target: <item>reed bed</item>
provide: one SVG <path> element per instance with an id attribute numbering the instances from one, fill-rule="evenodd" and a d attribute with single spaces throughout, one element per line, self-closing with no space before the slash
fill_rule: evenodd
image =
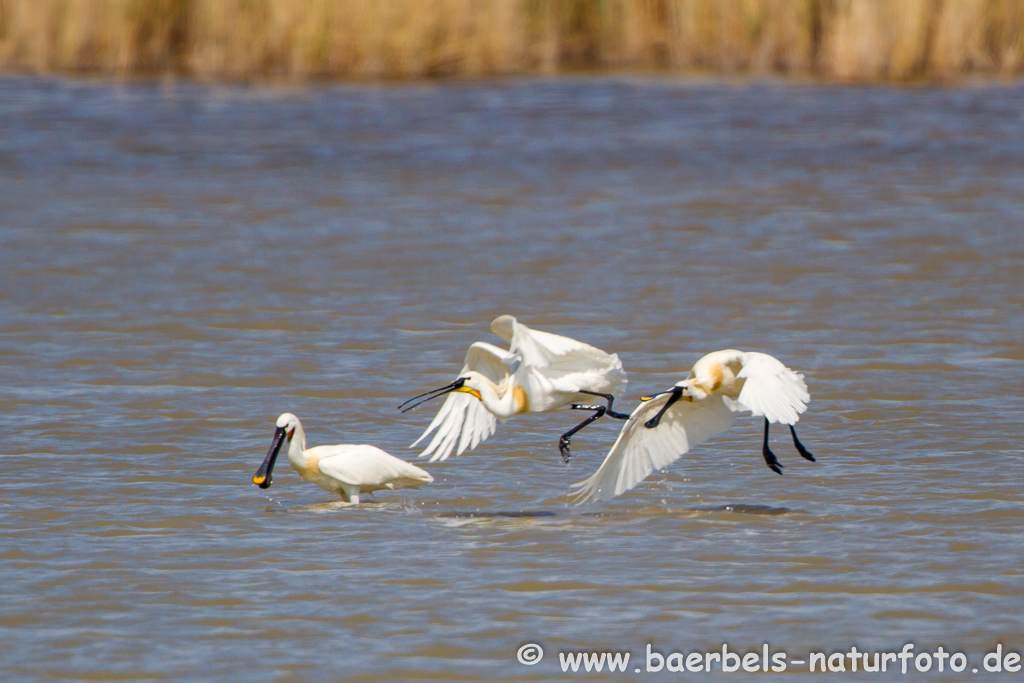
<path id="1" fill-rule="evenodd" d="M 1015 77 L 1024 70 L 1024 0 L 0 0 L 0 70 L 27 72 L 71 72 L 112 75 L 179 74 L 203 78 L 370 79 L 547 74 L 588 70 L 656 71 L 729 75 L 784 75 L 854 81 L 950 80 L 970 76 Z"/>

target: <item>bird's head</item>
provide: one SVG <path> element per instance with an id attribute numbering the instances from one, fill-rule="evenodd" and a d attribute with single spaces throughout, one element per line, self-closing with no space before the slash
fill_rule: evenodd
<path id="1" fill-rule="evenodd" d="M 282 445 L 286 439 L 290 443 L 300 423 L 297 417 L 290 413 L 284 413 L 277 419 L 275 432 L 272 443 L 264 460 L 253 477 L 253 483 L 263 489 L 269 488 L 272 483 L 272 472 Z"/>
<path id="2" fill-rule="evenodd" d="M 678 397 L 674 400 L 684 400 L 689 401 L 702 400 L 707 397 L 707 394 L 693 384 L 692 380 L 688 379 L 678 383 L 670 390 L 640 397 L 642 401 L 649 401 L 663 395 L 677 395 Z"/>
<path id="3" fill-rule="evenodd" d="M 481 392 L 487 381 L 480 373 L 474 371 L 469 371 L 462 379 L 464 383 L 453 391 L 467 393 L 482 401 L 482 397 Z"/>
<path id="4" fill-rule="evenodd" d="M 469 371 L 466 375 L 449 384 L 413 397 L 399 406 L 400 412 L 406 412 L 426 402 L 444 395 L 455 392 L 469 393 L 482 401 L 479 387 L 483 384 L 483 376 L 474 371 Z"/>
<path id="5" fill-rule="evenodd" d="M 295 433 L 296 427 L 300 424 L 298 419 L 294 414 L 288 413 L 282 413 L 277 420 L 276 425 L 277 429 L 284 429 L 286 434 L 287 439 L 290 443 Z"/>
<path id="6" fill-rule="evenodd" d="M 707 398 L 708 394 L 696 384 L 694 379 L 690 378 L 682 381 L 676 384 L 676 388 L 681 390 L 680 400 L 695 401 L 701 401 Z"/>

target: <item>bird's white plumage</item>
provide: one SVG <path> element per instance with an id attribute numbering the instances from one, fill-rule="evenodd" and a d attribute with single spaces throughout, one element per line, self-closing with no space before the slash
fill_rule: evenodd
<path id="1" fill-rule="evenodd" d="M 421 456 L 431 455 L 429 462 L 434 462 L 446 459 L 453 451 L 460 456 L 465 450 L 475 448 L 496 431 L 497 418 L 487 410 L 479 400 L 465 393 L 450 393 L 441 408 L 421 437 L 411 447 L 417 447 L 433 430 L 437 430 L 432 439 L 421 454 Z"/>
<path id="2" fill-rule="evenodd" d="M 734 423 L 734 412 L 721 396 L 712 397 L 704 401 L 676 403 L 665 415 L 657 428 L 649 429 L 644 426 L 666 403 L 668 396 L 662 395 L 639 405 L 631 415 L 599 469 L 587 480 L 573 484 L 578 502 L 608 500 L 634 487 L 655 471 L 663 469 L 693 448 L 715 435 L 727 430 Z"/>
<path id="3" fill-rule="evenodd" d="M 492 331 L 510 344 L 509 352 L 521 358 L 524 363 L 535 368 L 545 368 L 553 366 L 565 367 L 576 361 L 580 361 L 580 369 L 585 370 L 590 368 L 586 361 L 601 362 L 609 355 L 601 351 L 574 339 L 538 330 L 534 330 L 519 322 L 512 316 L 505 315 L 495 319 L 491 326 Z"/>
<path id="4" fill-rule="evenodd" d="M 800 414 L 806 410 L 806 405 L 810 398 L 802 374 L 798 374 L 770 355 L 756 352 L 741 353 L 740 363 L 742 367 L 736 376 L 744 381 L 737 399 L 743 408 L 755 415 L 766 417 L 770 422 L 790 425 L 798 423 Z"/>
<path id="5" fill-rule="evenodd" d="M 653 472 L 664 468 L 707 439 L 728 429 L 733 424 L 736 411 L 747 411 L 766 418 L 769 422 L 794 425 L 805 410 L 810 397 L 802 377 L 773 357 L 763 353 L 726 350 L 708 354 L 696 363 L 688 378 L 676 384 L 687 398 L 676 402 L 666 411 L 657 427 L 648 429 L 644 424 L 658 413 L 670 398 L 667 392 L 641 404 L 631 415 L 599 469 L 590 478 L 572 485 L 577 502 L 607 500 L 633 488 Z"/>
<path id="6" fill-rule="evenodd" d="M 620 392 L 626 384 L 626 375 L 618 357 L 574 339 L 532 329 L 508 315 L 497 317 L 491 324 L 492 331 L 510 344 L 509 350 L 479 341 L 470 346 L 460 378 L 480 374 L 470 382 L 488 396 L 479 399 L 469 393 L 455 392 L 448 394 L 443 405 L 423 434 L 411 445 L 416 446 L 435 433 L 420 456 L 430 455 L 430 462 L 439 461 L 475 448 L 495 432 L 498 417 L 505 418 L 524 412 L 542 412 L 556 409 L 589 398 L 581 390 L 612 394 Z"/>
<path id="7" fill-rule="evenodd" d="M 359 494 L 385 489 L 416 488 L 423 484 L 432 482 L 433 478 L 429 473 L 413 464 L 403 461 L 372 445 L 329 445 L 307 448 L 304 430 L 298 418 L 290 413 L 284 413 L 278 418 L 277 425 L 279 432 L 283 430 L 288 442 L 288 460 L 302 478 L 315 484 L 327 491 L 340 494 L 347 502 L 359 503 Z M 269 478 L 278 451 L 272 450 L 261 469 Z M 281 442 L 277 439 L 276 444 L 279 450 Z"/>
<path id="8" fill-rule="evenodd" d="M 511 316 L 501 316 L 492 325 L 492 330 L 500 334 L 496 328 L 501 329 L 500 320 L 511 319 L 514 332 L 509 340 L 510 352 L 521 358 L 522 372 L 515 373 L 515 381 L 525 388 L 530 400 L 531 412 L 541 412 L 554 409 L 582 399 L 577 393 L 582 389 L 603 393 L 619 393 L 626 385 L 626 375 L 616 354 L 610 354 L 574 339 L 532 329 L 518 322 Z"/>
<path id="9" fill-rule="evenodd" d="M 357 487 L 364 493 L 384 489 L 393 490 L 408 487 L 415 487 L 433 480 L 431 476 L 420 468 L 392 456 L 381 449 L 371 445 L 335 445 L 317 447 L 309 450 L 310 455 L 317 458 L 317 465 L 321 474 L 350 486 Z"/>
<path id="10" fill-rule="evenodd" d="M 466 393 L 453 392 L 449 394 L 427 429 L 411 446 L 416 447 L 436 429 L 435 434 L 421 455 L 433 454 L 429 461 L 433 462 L 446 459 L 454 449 L 457 455 L 476 447 L 495 432 L 498 419 L 485 408 L 481 401 Z M 510 375 L 519 365 L 520 359 L 509 351 L 485 342 L 475 342 L 468 349 L 464 366 L 458 377 L 463 377 L 472 372 L 478 372 L 496 385 L 504 384 Z"/>

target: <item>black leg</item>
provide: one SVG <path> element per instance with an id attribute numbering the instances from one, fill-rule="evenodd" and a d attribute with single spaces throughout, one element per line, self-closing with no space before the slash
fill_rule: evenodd
<path id="1" fill-rule="evenodd" d="M 676 402 L 682 397 L 682 389 L 674 389 L 666 403 L 656 415 L 645 423 L 645 428 L 653 428 L 657 427 L 666 411 Z"/>
<path id="2" fill-rule="evenodd" d="M 816 460 L 812 454 L 805 448 L 798 438 L 793 425 L 790 425 L 789 428 L 791 432 L 794 444 L 800 455 L 809 461 L 816 462 Z"/>
<path id="3" fill-rule="evenodd" d="M 769 423 L 766 417 L 764 420 L 764 437 L 762 453 L 768 467 L 778 474 L 782 475 L 783 473 L 780 469 L 783 467 L 769 447 Z"/>
<path id="4" fill-rule="evenodd" d="M 605 394 L 584 390 L 580 390 L 580 393 L 596 396 L 603 398 L 607 401 L 606 414 L 611 417 L 622 420 L 626 420 L 630 418 L 630 415 L 614 411 L 613 408 L 614 397 L 610 394 Z"/>
<path id="5" fill-rule="evenodd" d="M 570 448 L 570 440 L 572 436 L 591 423 L 605 415 L 608 410 L 603 406 L 598 406 L 583 404 L 572 404 L 570 409 L 577 410 L 592 410 L 596 412 L 562 435 L 559 440 L 559 448 L 563 461 L 568 463 L 571 457 Z"/>

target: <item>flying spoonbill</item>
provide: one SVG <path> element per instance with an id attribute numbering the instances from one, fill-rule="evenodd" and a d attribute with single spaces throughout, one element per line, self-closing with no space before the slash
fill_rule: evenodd
<path id="1" fill-rule="evenodd" d="M 590 478 L 573 485 L 578 502 L 610 499 L 634 487 L 654 471 L 664 468 L 707 439 L 728 429 L 733 423 L 736 411 L 747 411 L 764 418 L 764 437 L 762 453 L 768 467 L 780 475 L 782 466 L 768 446 L 769 425 L 773 423 L 788 424 L 797 452 L 807 460 L 814 461 L 814 457 L 798 440 L 794 426 L 810 398 L 802 375 L 791 370 L 774 357 L 763 353 L 724 350 L 711 353 L 698 360 L 687 379 L 681 381 L 668 391 L 645 397 L 626 423 L 601 466 Z"/>
<path id="2" fill-rule="evenodd" d="M 627 380 L 618 356 L 566 337 L 531 329 L 509 315 L 502 315 L 491 322 L 491 330 L 510 344 L 509 350 L 484 342 L 475 342 L 469 347 L 464 366 L 455 381 L 443 387 L 415 396 L 398 407 L 405 412 L 427 401 L 444 395 L 448 396 L 432 422 L 412 446 L 417 446 L 435 430 L 438 430 L 420 456 L 431 455 L 429 462 L 445 460 L 454 450 L 458 456 L 468 449 L 474 449 L 495 432 L 497 419 L 530 412 L 549 412 L 568 405 L 571 409 L 593 411 L 590 416 L 560 437 L 559 449 L 566 463 L 570 457 L 570 438 L 582 428 L 606 414 L 619 419 L 628 419 L 629 415 L 613 411 L 613 394 L 623 390 Z M 585 403 L 591 395 L 602 398 L 607 402 L 604 406 Z"/>
<path id="3" fill-rule="evenodd" d="M 423 469 L 399 459 L 374 446 L 368 445 L 329 445 L 307 448 L 303 427 L 295 414 L 283 413 L 277 420 L 273 441 L 267 455 L 252 480 L 262 489 L 270 488 L 272 481 L 272 471 L 284 439 L 289 442 L 288 460 L 301 477 L 332 493 L 339 493 L 344 501 L 358 504 L 360 494 L 385 489 L 415 488 L 433 481 L 433 477 Z"/>

